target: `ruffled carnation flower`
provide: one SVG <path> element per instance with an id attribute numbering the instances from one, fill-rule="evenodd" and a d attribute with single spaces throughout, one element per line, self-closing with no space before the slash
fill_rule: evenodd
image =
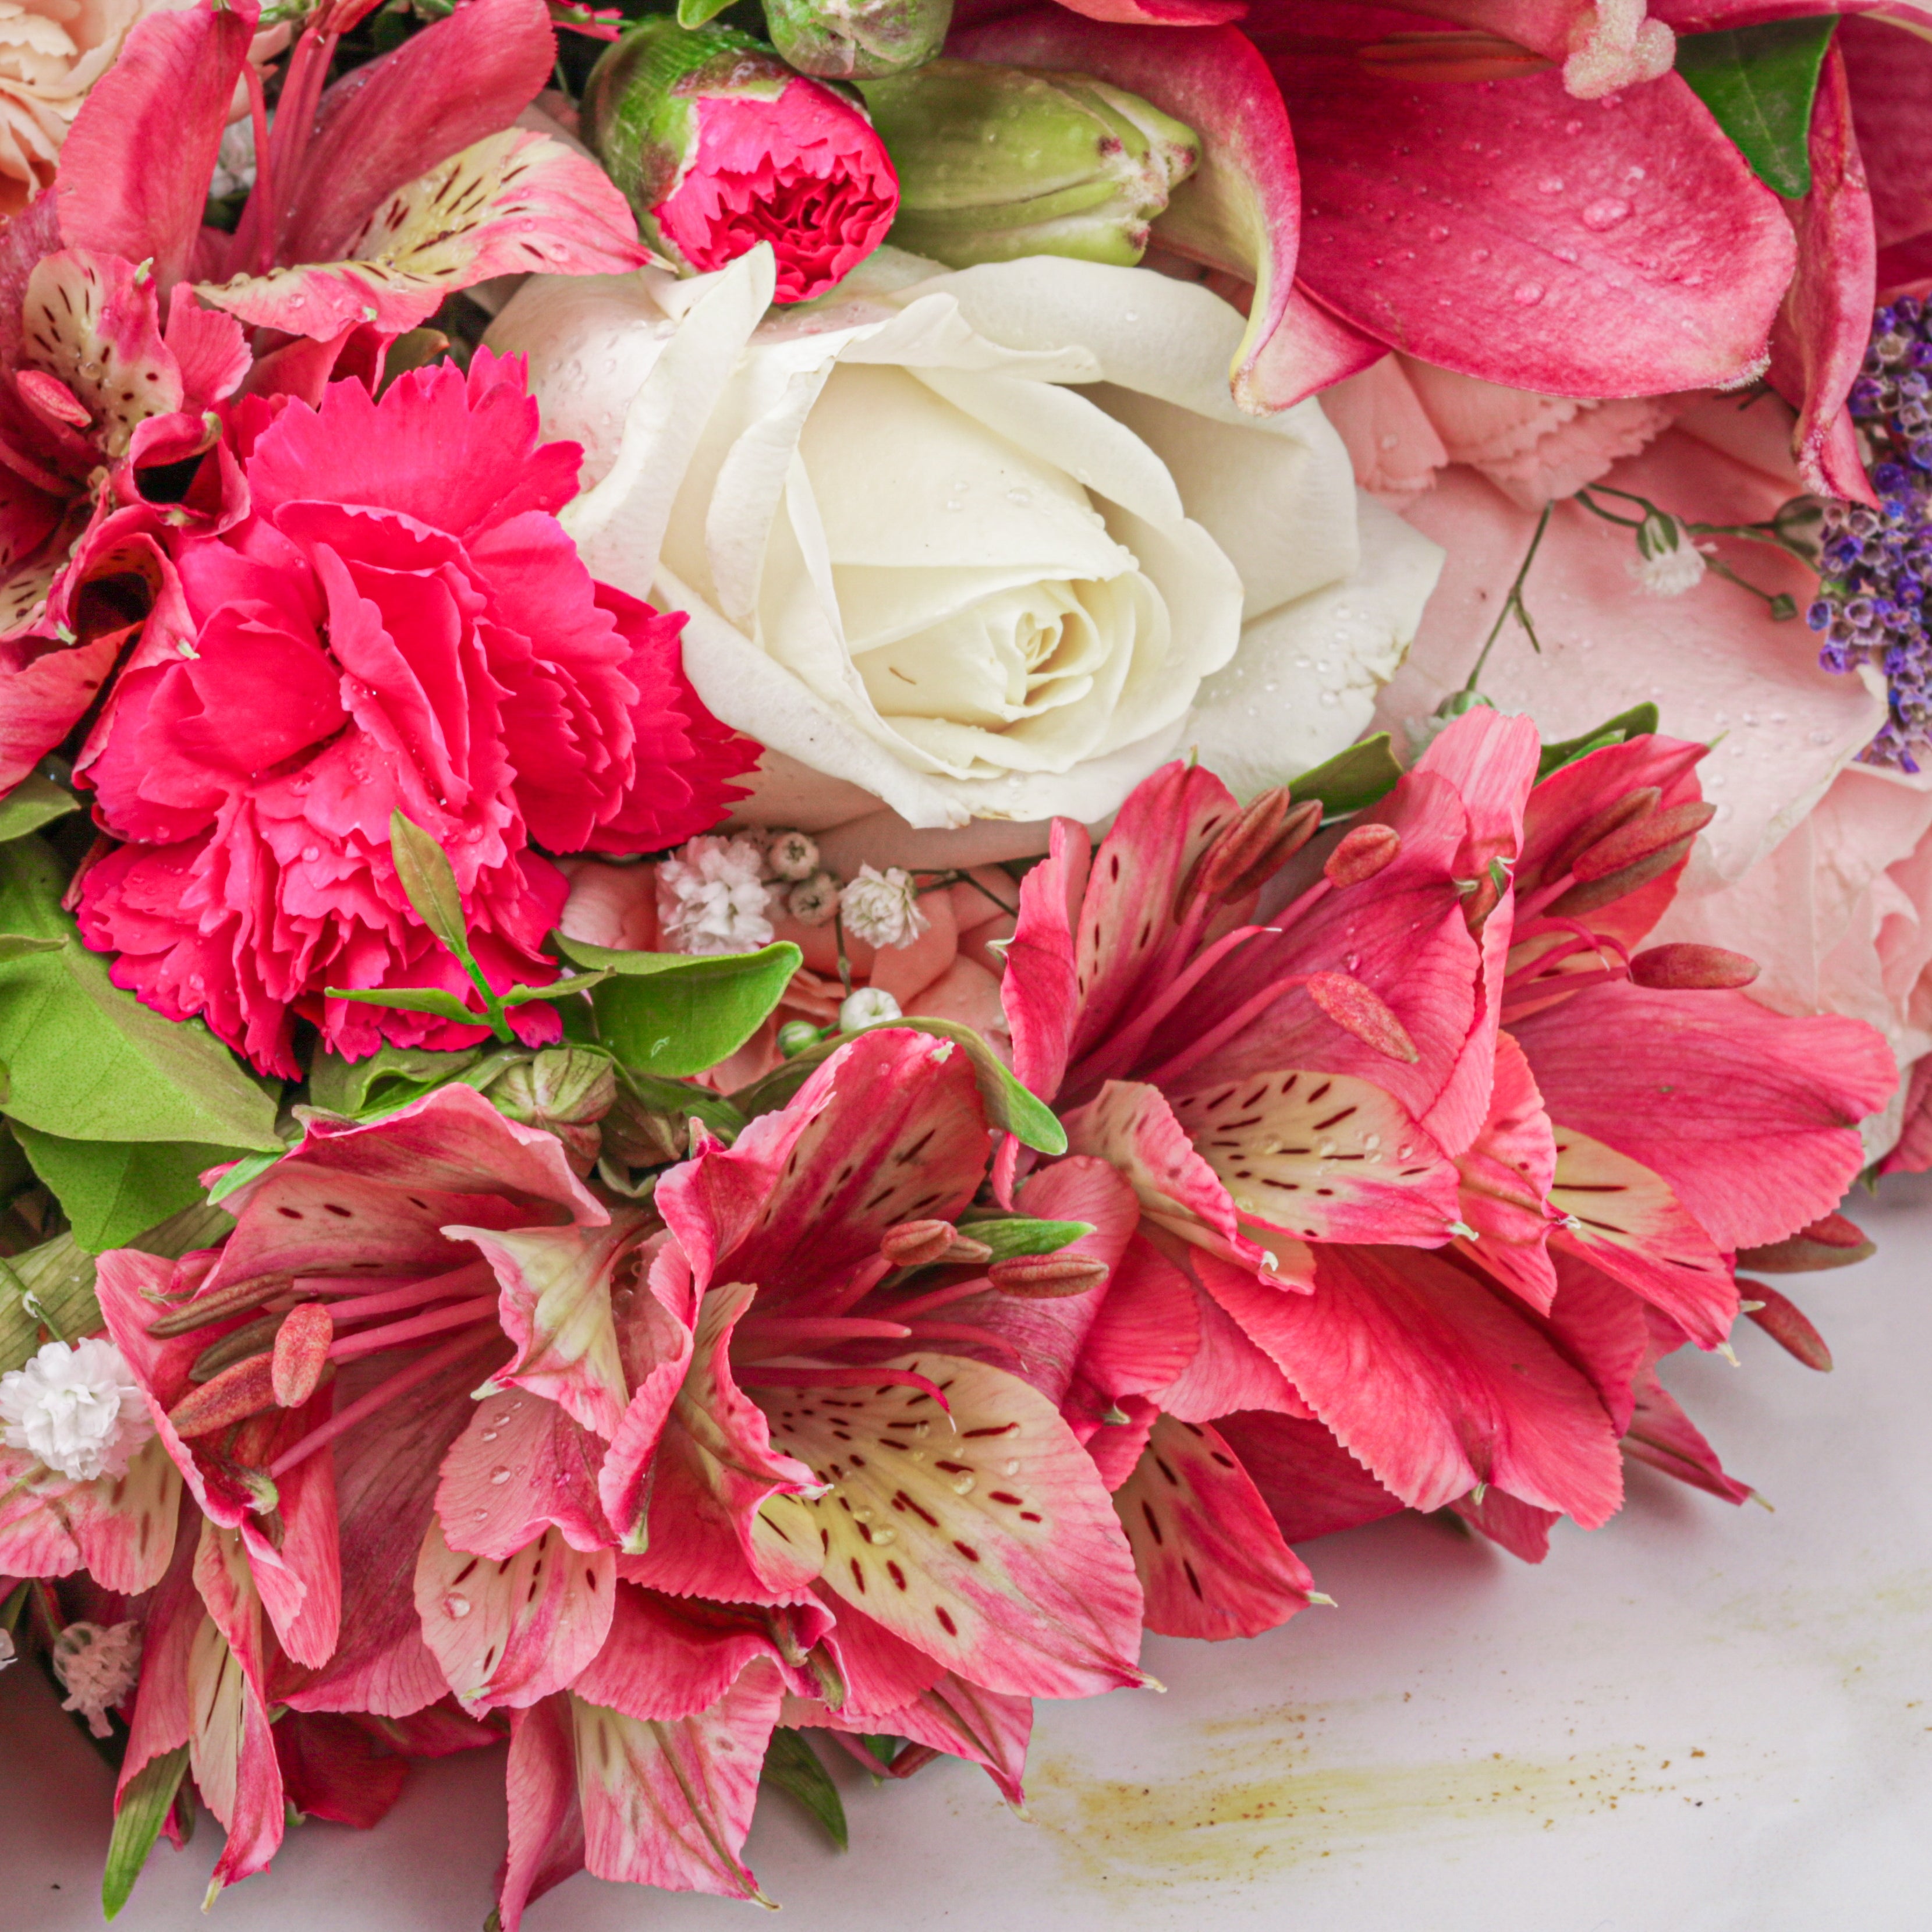
<path id="1" fill-rule="evenodd" d="M 698 955 L 713 955 L 754 950 L 770 943 L 773 932 L 768 914 L 772 894 L 763 880 L 765 855 L 758 841 L 750 838 L 701 837 L 691 840 L 680 856 L 666 860 L 656 868 L 660 919 L 664 939 L 671 950 Z"/>
<path id="2" fill-rule="evenodd" d="M 124 1473 L 130 1458 L 153 1432 L 144 1395 L 120 1351 L 108 1341 L 91 1338 L 74 1343 L 49 1341 L 21 1368 L 0 1376 L 0 1438 L 9 1448 L 26 1450 L 60 1476 L 79 1482 Z"/>
<path id="3" fill-rule="evenodd" d="M 52 1648 L 52 1667 L 68 1694 L 61 1708 L 85 1716 L 93 1736 L 105 1738 L 112 1734 L 105 1713 L 122 1704 L 134 1689 L 143 1639 L 140 1626 L 130 1621 L 106 1627 L 86 1621 L 68 1624 Z"/>
<path id="4" fill-rule="evenodd" d="M 531 850 L 632 851 L 669 845 L 722 817 L 746 749 L 704 712 L 679 668 L 678 622 L 592 580 L 555 515 L 574 487 L 578 450 L 541 441 L 520 366 L 483 353 L 466 374 L 447 364 L 404 376 L 377 400 L 358 382 L 332 385 L 317 411 L 286 398 L 241 406 L 220 454 L 246 478 L 249 512 L 222 533 L 178 532 L 158 607 L 78 764 L 104 830 L 125 842 L 85 874 L 79 917 L 88 944 L 117 955 L 114 979 L 171 1019 L 197 1015 L 262 1070 L 292 1075 L 294 1019 L 315 1022 L 332 1049 L 359 1057 L 382 1041 L 453 1047 L 478 1036 L 442 1018 L 326 999 L 325 988 L 442 986 L 462 996 L 464 973 L 414 915 L 388 850 L 394 810 L 429 831 L 451 857 L 480 962 L 497 982 L 552 980 L 557 968 L 539 950 L 566 897 L 564 876 Z"/>
<path id="5" fill-rule="evenodd" d="M 887 867 L 883 872 L 867 863 L 842 891 L 841 908 L 844 923 L 849 931 L 877 947 L 908 946 L 926 929 L 928 921 L 917 904 L 917 891 L 911 877 L 900 867 Z"/>

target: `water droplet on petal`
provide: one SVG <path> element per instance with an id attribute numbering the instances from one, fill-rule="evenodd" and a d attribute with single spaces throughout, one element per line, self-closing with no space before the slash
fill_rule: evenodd
<path id="1" fill-rule="evenodd" d="M 1002 1464 L 1004 1473 L 1008 1477 L 1018 1476 L 1022 1466 L 1018 1460 L 1010 1460 Z"/>
<path id="2" fill-rule="evenodd" d="M 1512 291 L 1512 299 L 1520 305 L 1532 306 L 1540 302 L 1545 292 L 1541 284 L 1527 281 L 1517 284 Z"/>
<path id="3" fill-rule="evenodd" d="M 499 1467 L 490 1472 L 490 1481 L 493 1486 L 500 1486 L 507 1482 L 510 1478 L 512 1472 L 507 1467 Z"/>
<path id="4" fill-rule="evenodd" d="M 446 1596 L 442 1606 L 446 1613 L 452 1618 L 460 1619 L 470 1613 L 472 1606 L 469 1600 L 460 1594 L 452 1592 Z"/>
<path id="5" fill-rule="evenodd" d="M 1580 217 L 1585 227 L 1599 232 L 1609 230 L 1625 220 L 1632 211 L 1630 202 L 1622 199 L 1610 196 L 1592 202 L 1584 208 Z"/>
<path id="6" fill-rule="evenodd" d="M 952 1478 L 950 1486 L 956 1494 L 963 1496 L 971 1493 L 976 1486 L 976 1478 L 970 1474 L 962 1474 Z"/>
<path id="7" fill-rule="evenodd" d="M 1544 176 L 1538 180 L 1537 185 L 1540 191 L 1546 194 L 1561 193 L 1566 184 L 1561 177 L 1552 175 Z"/>

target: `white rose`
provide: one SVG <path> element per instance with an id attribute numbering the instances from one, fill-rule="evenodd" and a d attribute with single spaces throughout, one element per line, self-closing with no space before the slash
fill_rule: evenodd
<path id="1" fill-rule="evenodd" d="M 1351 742 L 1407 646 L 1440 562 L 1434 546 L 1355 491 L 1346 451 L 1315 404 L 1255 419 L 1228 400 L 1226 373 L 1243 328 L 1237 312 L 1203 288 L 1150 272 L 1046 256 L 952 272 L 886 249 L 822 303 L 767 316 L 772 258 L 762 248 L 710 277 L 542 278 L 525 284 L 490 332 L 494 348 L 526 355 L 547 433 L 585 447 L 584 492 L 564 514 L 594 574 L 688 617 L 686 666 L 712 711 L 769 748 L 748 817 L 818 832 L 865 819 L 868 838 L 821 839 L 828 863 L 849 870 L 857 856 L 910 864 L 1038 850 L 1040 823 L 1057 814 L 1102 820 L 1147 772 L 1191 745 L 1244 796 L 1298 774 Z M 1016 821 L 936 842 L 907 830 L 964 827 L 972 820 Z"/>

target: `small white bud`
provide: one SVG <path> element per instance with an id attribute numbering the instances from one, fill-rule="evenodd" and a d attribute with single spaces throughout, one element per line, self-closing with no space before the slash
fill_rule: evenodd
<path id="1" fill-rule="evenodd" d="M 856 990 L 842 1002 L 839 1010 L 839 1025 L 842 1033 L 856 1033 L 869 1026 L 902 1018 L 902 1009 L 894 996 L 882 988 L 868 987 Z"/>
<path id="2" fill-rule="evenodd" d="M 778 879 L 792 883 L 809 880 L 819 866 L 819 853 L 815 842 L 805 833 L 794 830 L 780 830 L 770 833 L 766 848 L 768 866 L 772 874 Z"/>
<path id="3" fill-rule="evenodd" d="M 841 896 L 839 884 L 830 872 L 818 870 L 791 888 L 787 904 L 791 916 L 808 927 L 816 927 L 828 922 L 838 910 Z"/>
<path id="4" fill-rule="evenodd" d="M 1646 593 L 1660 597 L 1676 597 L 1696 586 L 1706 573 L 1706 561 L 1678 519 L 1664 512 L 1654 512 L 1646 516 L 1636 535 L 1639 556 L 1628 562 L 1627 567 Z"/>
<path id="5" fill-rule="evenodd" d="M 74 1344 L 49 1341 L 20 1369 L 0 1376 L 0 1438 L 8 1448 L 28 1451 L 59 1476 L 80 1482 L 124 1474 L 130 1458 L 153 1433 L 153 1424 L 142 1389 L 119 1350 L 106 1340 L 88 1338 Z"/>

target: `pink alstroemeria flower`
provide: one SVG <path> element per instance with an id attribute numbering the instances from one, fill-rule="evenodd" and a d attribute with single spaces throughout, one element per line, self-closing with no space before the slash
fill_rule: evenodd
<path id="1" fill-rule="evenodd" d="M 1532 790 L 1538 740 L 1528 723 L 1478 710 L 1450 727 L 1402 783 L 1314 866 L 1296 860 L 1257 900 L 1257 884 L 1307 832 L 1266 798 L 1242 812 L 1211 776 L 1172 766 L 1142 786 L 1090 862 L 1077 827 L 1058 827 L 1054 856 L 1027 878 L 1004 989 L 1019 1073 L 1066 1104 L 1070 1145 L 1118 1166 L 1141 1200 L 1142 1228 L 1080 1359 L 1091 1418 L 1108 1401 L 1143 1432 L 1160 1414 L 1217 1427 L 1299 1534 L 1312 1519 L 1293 1476 L 1329 1499 L 1311 1512 L 1327 1528 L 1397 1507 L 1457 1507 L 1485 1532 L 1534 1555 L 1557 1513 L 1600 1523 L 1621 1501 L 1618 1438 L 1697 1442 L 1648 1369 L 1684 1340 L 1718 1346 L 1738 1309 L 1730 1254 L 1788 1234 L 1832 1207 L 1860 1162 L 1854 1124 L 1890 1091 L 1890 1060 L 1876 1034 L 1855 1022 L 1780 1018 L 1734 991 L 1749 962 L 1636 950 L 1667 904 L 1706 808 L 1692 776 L 1701 748 L 1648 738 L 1594 753 Z M 1250 1594 L 1252 1544 L 1229 1558 L 1202 1539 L 1190 1556 L 1209 1598 Z M 1089 1448 L 1118 1478 L 1131 1453 L 1101 1426 Z"/>
<path id="2" fill-rule="evenodd" d="M 512 124 L 549 77 L 555 46 L 543 0 L 476 0 L 324 92 L 337 38 L 368 9 L 358 0 L 318 9 L 292 53 L 271 137 L 249 50 L 257 9 L 242 1 L 149 15 L 89 95 L 66 140 L 57 184 L 7 228 L 0 250 L 0 790 L 14 785 L 87 710 L 142 614 L 156 575 L 153 538 L 164 524 L 223 528 L 239 507 L 229 487 L 180 502 L 180 466 L 215 441 L 223 406 L 241 388 L 300 393 L 313 403 L 338 363 L 374 376 L 388 340 L 424 320 L 452 290 L 513 270 L 620 272 L 648 260 L 623 199 L 590 160 L 548 136 Z M 260 172 L 234 237 L 201 224 L 230 103 L 238 83 L 253 90 Z"/>

